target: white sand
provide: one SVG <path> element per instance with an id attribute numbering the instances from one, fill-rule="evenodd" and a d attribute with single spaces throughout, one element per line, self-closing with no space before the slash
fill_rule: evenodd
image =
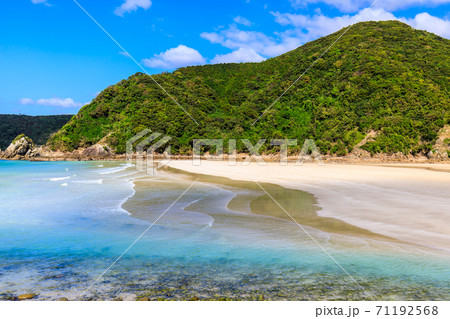
<path id="1" fill-rule="evenodd" d="M 348 223 L 374 232 L 410 243 L 450 252 L 450 164 L 422 164 L 368 165 L 328 164 L 323 166 L 311 163 L 300 166 L 282 166 L 278 163 L 267 163 L 267 166 L 261 166 L 256 163 L 244 166 L 239 163 L 235 166 L 231 166 L 225 161 L 202 161 L 200 166 L 194 166 L 192 161 L 171 161 L 168 166 L 190 172 L 220 176 L 234 179 L 274 183 L 287 187 L 308 191 L 316 196 L 321 210 L 318 215 L 338 218 Z"/>

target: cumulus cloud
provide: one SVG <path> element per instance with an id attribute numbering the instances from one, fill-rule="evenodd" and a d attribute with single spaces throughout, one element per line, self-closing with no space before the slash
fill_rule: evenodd
<path id="1" fill-rule="evenodd" d="M 238 16 L 233 19 L 233 21 L 236 23 L 241 24 L 245 26 L 251 26 L 252 24 L 252 22 L 251 22 L 247 19 L 243 17 L 239 16 Z"/>
<path id="2" fill-rule="evenodd" d="M 124 0 L 124 1 L 121 6 L 115 9 L 114 14 L 119 15 L 117 16 L 122 16 L 126 13 L 130 13 L 130 12 L 138 10 L 138 8 L 142 8 L 146 10 L 150 8 L 152 4 L 151 0 Z"/>
<path id="3" fill-rule="evenodd" d="M 361 9 L 369 7 L 375 1 L 373 0 L 304 0 L 290 0 L 293 7 L 298 9 L 299 8 L 305 8 L 309 4 L 325 3 L 338 9 L 342 12 L 355 12 Z M 381 0 L 374 4 L 373 8 L 382 8 L 389 11 L 393 11 L 407 8 L 420 6 L 423 7 L 425 6 L 432 7 L 450 3 L 450 0 L 395 0 L 383 1 Z"/>
<path id="4" fill-rule="evenodd" d="M 145 59 L 142 61 L 145 66 L 153 68 L 162 69 L 173 69 L 181 67 L 188 66 L 197 65 L 206 63 L 206 59 L 196 50 L 192 48 L 188 47 L 184 45 L 179 45 L 178 47 L 169 49 L 168 50 L 157 55 L 155 54 L 153 58 Z"/>
<path id="5" fill-rule="evenodd" d="M 431 32 L 441 36 L 445 38 L 450 39 L 450 20 L 443 19 L 436 17 L 432 16 L 426 12 L 418 14 L 413 18 L 409 19 L 402 18 L 400 20 L 410 25 L 414 28 Z"/>
<path id="6" fill-rule="evenodd" d="M 283 14 L 276 12 L 271 12 L 275 17 L 276 22 L 284 26 L 292 26 L 296 28 L 290 31 L 290 33 L 294 34 L 304 42 L 310 41 L 317 38 L 330 34 L 358 21 L 378 21 L 395 20 L 396 18 L 393 14 L 382 9 L 365 9 L 354 15 L 347 15 L 332 17 L 328 17 L 322 14 L 318 14 L 311 16 L 298 14 Z"/>
<path id="7" fill-rule="evenodd" d="M 83 106 L 83 104 L 78 102 L 76 102 L 71 98 L 64 98 L 66 99 L 59 98 L 39 99 L 35 101 L 35 100 L 28 98 L 22 98 L 19 102 L 23 105 L 34 105 L 51 106 L 62 107 L 66 108 L 79 107 Z"/>
<path id="8" fill-rule="evenodd" d="M 358 21 L 378 21 L 397 20 L 409 24 L 414 28 L 428 31 L 444 37 L 450 38 L 450 21 L 429 15 L 428 13 L 422 13 L 418 14 L 413 18 L 396 17 L 394 14 L 383 9 L 375 9 L 365 9 L 360 11 L 354 15 L 347 15 L 332 17 L 328 17 L 322 14 L 318 14 L 311 16 L 307 15 L 272 12 L 275 17 L 276 22 L 284 26 L 292 26 L 296 28 L 291 30 L 290 29 L 289 33 L 298 37 L 304 42 L 312 40 L 332 33 L 350 25 Z"/>
<path id="9" fill-rule="evenodd" d="M 276 56 L 296 48 L 301 44 L 300 40 L 294 37 L 292 37 L 287 33 L 283 33 L 279 34 L 274 37 L 268 36 L 262 32 L 254 31 L 246 31 L 240 30 L 236 25 L 232 25 L 227 29 L 216 32 L 205 32 L 200 35 L 203 38 L 213 43 L 220 44 L 225 47 L 236 51 L 240 49 L 245 49 L 227 56 L 227 58 L 235 57 L 239 59 L 230 62 L 239 62 L 240 58 L 245 53 L 249 56 L 253 56 L 255 60 L 245 62 L 254 62 L 261 61 L 261 58 L 271 57 Z M 249 54 L 253 51 L 255 54 Z M 219 55 L 215 58 L 219 59 Z"/>
<path id="10" fill-rule="evenodd" d="M 221 45 L 226 48 L 231 49 L 231 53 L 216 56 L 209 62 L 214 63 L 247 62 L 258 62 L 270 57 L 274 57 L 294 49 L 307 42 L 330 34 L 350 25 L 356 22 L 367 21 L 378 21 L 397 20 L 408 24 L 414 28 L 431 32 L 446 38 L 450 38 L 450 20 L 433 16 L 425 12 L 410 18 L 398 17 L 393 13 L 381 8 L 362 9 L 358 13 L 331 17 L 322 14 L 320 10 L 316 10 L 314 15 L 307 15 L 275 12 L 271 12 L 278 24 L 287 27 L 285 31 L 277 33 L 270 36 L 258 31 L 248 31 L 240 30 L 236 24 L 232 24 L 226 29 L 214 32 L 203 32 L 200 36 L 212 43 Z"/>
<path id="11" fill-rule="evenodd" d="M 224 38 L 223 36 L 213 32 L 209 33 L 208 32 L 204 32 L 200 34 L 201 37 L 211 42 L 212 43 L 220 43 Z"/>
<path id="12" fill-rule="evenodd" d="M 210 62 L 214 64 L 221 63 L 229 63 L 252 62 L 259 62 L 265 60 L 265 58 L 260 55 L 250 48 L 240 48 L 228 54 L 220 55 L 216 55 Z"/>

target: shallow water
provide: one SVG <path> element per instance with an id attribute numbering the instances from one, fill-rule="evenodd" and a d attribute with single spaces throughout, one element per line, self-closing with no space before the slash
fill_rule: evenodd
<path id="1" fill-rule="evenodd" d="M 294 223 L 282 218 L 261 190 L 245 184 L 203 177 L 152 226 L 138 242 L 100 279 L 91 287 L 94 282 L 192 183 L 192 176 L 167 171 L 155 177 L 143 176 L 125 164 L 96 162 L 62 162 L 40 163 L 0 161 L 0 299 L 9 299 L 22 293 L 38 293 L 37 299 L 54 300 L 62 297 L 99 300 L 119 298 L 133 300 L 143 295 L 155 299 L 210 299 L 331 300 L 362 299 L 413 300 L 449 299 L 449 256 L 391 241 L 334 220 L 331 226 L 313 214 L 321 207 L 310 194 L 264 185 L 288 210 L 297 212 L 299 218 L 310 216 L 303 226 L 316 242 Z M 318 245 L 334 257 L 357 282 L 359 287 Z M 131 182 L 136 177 L 136 188 Z"/>

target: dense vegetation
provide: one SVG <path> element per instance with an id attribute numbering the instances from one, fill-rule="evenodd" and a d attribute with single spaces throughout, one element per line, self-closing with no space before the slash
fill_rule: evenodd
<path id="1" fill-rule="evenodd" d="M 449 78 L 450 74 L 450 41 L 428 32 L 415 30 L 403 23 L 391 21 L 387 22 L 366 22 L 355 25 L 252 127 L 252 124 L 274 100 L 284 92 L 317 57 L 338 38 L 343 30 L 303 45 L 295 50 L 260 63 L 223 64 L 181 68 L 172 73 L 159 74 L 154 77 L 193 117 L 201 125 L 196 125 L 146 74 L 138 73 L 106 89 L 80 111 L 50 142 L 53 148 L 70 150 L 91 145 L 103 138 L 119 153 L 124 152 L 126 140 L 138 132 L 146 128 L 172 136 L 172 153 L 189 153 L 194 138 L 222 138 L 226 141 L 231 138 L 240 139 L 245 138 L 255 143 L 261 138 L 280 138 L 315 139 L 322 153 L 345 155 L 373 129 L 379 136 L 362 147 L 373 153 L 382 152 L 427 153 L 436 141 L 438 130 L 450 122 Z M 262 148 L 267 152 L 273 151 L 268 143 Z M 245 147 L 238 142 L 238 151 L 246 151 Z"/>
<path id="2" fill-rule="evenodd" d="M 11 115 L 10 115 L 0 114 L 0 149 L 5 150 L 15 138 L 20 134 L 24 134 L 32 139 L 36 143 L 40 145 L 46 144 L 51 134 L 56 132 L 66 124 L 72 116 L 68 115 L 42 116 Z"/>

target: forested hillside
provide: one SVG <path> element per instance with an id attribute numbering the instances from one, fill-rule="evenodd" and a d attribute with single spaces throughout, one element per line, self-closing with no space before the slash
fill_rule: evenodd
<path id="1" fill-rule="evenodd" d="M 49 141 L 53 149 L 70 150 L 95 144 L 107 135 L 106 142 L 119 153 L 124 153 L 126 140 L 141 130 L 146 128 L 172 136 L 172 153 L 185 153 L 189 151 L 195 138 L 222 138 L 226 140 L 248 138 L 254 143 L 261 138 L 278 138 L 315 139 L 322 153 L 345 155 L 373 129 L 378 136 L 361 147 L 373 153 L 427 153 L 436 141 L 438 131 L 446 124 L 450 124 L 449 80 L 450 76 L 450 41 L 430 33 L 413 29 L 407 25 L 396 21 L 382 22 L 365 22 L 356 24 L 253 126 L 252 124 L 275 99 L 338 38 L 342 30 L 304 45 L 290 52 L 260 63 L 224 64 L 181 68 L 172 73 L 159 74 L 154 77 L 193 117 L 199 125 L 190 118 L 145 74 L 138 73 L 101 92 L 90 104 L 85 106 Z M 245 151 L 244 145 L 238 143 L 238 151 Z M 266 144 L 264 151 L 271 152 L 270 145 Z"/>
<path id="2" fill-rule="evenodd" d="M 32 139 L 36 144 L 41 145 L 46 143 L 51 134 L 56 132 L 64 126 L 70 119 L 72 115 L 39 116 L 12 115 L 0 114 L 0 149 L 5 150 L 13 140 L 20 134 L 24 134 Z"/>

